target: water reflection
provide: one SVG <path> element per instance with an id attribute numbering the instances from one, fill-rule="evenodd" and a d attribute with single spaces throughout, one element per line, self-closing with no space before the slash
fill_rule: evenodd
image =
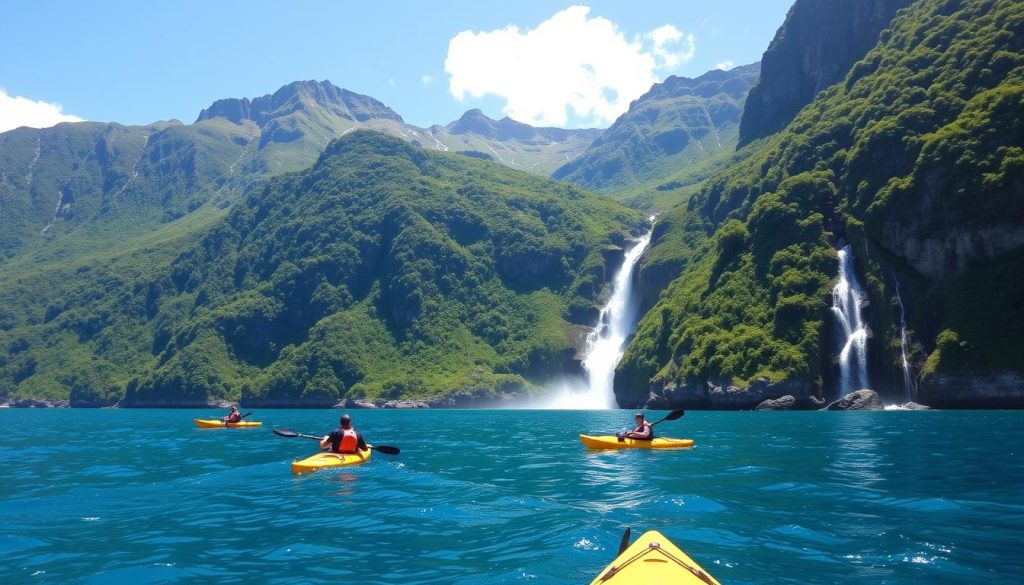
<path id="1" fill-rule="evenodd" d="M 843 487 L 858 490 L 881 490 L 885 480 L 880 468 L 892 465 L 885 460 L 885 456 L 880 448 L 880 439 L 867 418 L 858 413 L 839 413 L 840 416 L 830 417 L 832 425 L 825 439 L 833 444 L 832 455 L 826 469 L 834 475 L 834 480 Z"/>

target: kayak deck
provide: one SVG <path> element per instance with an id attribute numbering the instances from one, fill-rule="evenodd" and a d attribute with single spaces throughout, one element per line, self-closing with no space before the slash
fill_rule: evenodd
<path id="1" fill-rule="evenodd" d="M 262 421 L 243 421 L 235 423 L 225 423 L 224 421 L 217 419 L 193 419 L 196 426 L 200 428 L 243 428 L 258 427 L 262 426 Z"/>
<path id="2" fill-rule="evenodd" d="M 645 533 L 623 552 L 592 581 L 590 585 L 629 585 L 636 584 L 651 585 L 663 583 L 669 583 L 681 585 L 721 585 L 715 579 L 681 550 L 659 532 L 653 530 Z"/>
<path id="3" fill-rule="evenodd" d="M 691 439 L 678 439 L 662 437 L 657 437 L 652 440 L 641 440 L 625 438 L 621 441 L 614 435 L 595 436 L 580 434 L 578 439 L 587 447 L 593 449 L 622 449 L 629 448 L 662 449 L 691 448 L 695 442 Z"/>
<path id="4" fill-rule="evenodd" d="M 332 468 L 358 464 L 368 461 L 371 457 L 372 452 L 369 448 L 352 454 L 346 454 L 326 452 L 320 452 L 301 460 L 294 460 L 291 464 L 291 470 L 293 474 L 297 474 Z"/>

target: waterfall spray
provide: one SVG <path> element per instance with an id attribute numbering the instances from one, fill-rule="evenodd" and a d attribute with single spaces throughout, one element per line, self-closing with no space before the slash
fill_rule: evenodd
<path id="1" fill-rule="evenodd" d="M 839 261 L 839 279 L 832 292 L 833 302 L 832 311 L 842 331 L 842 346 L 839 356 L 840 378 L 839 395 L 845 395 L 855 390 L 867 387 L 868 383 L 867 366 L 867 330 L 860 315 L 860 301 L 863 297 L 863 290 L 856 276 L 851 246 L 847 245 L 838 251 Z"/>
<path id="2" fill-rule="evenodd" d="M 640 258 L 650 242 L 651 232 L 638 239 L 625 256 L 623 264 L 613 280 L 611 296 L 600 314 L 596 327 L 587 337 L 585 357 L 582 362 L 586 377 L 585 386 L 566 383 L 541 407 L 575 409 L 608 409 L 617 407 L 613 386 L 615 370 L 624 352 L 626 339 L 633 333 L 638 315 L 638 303 L 633 294 L 633 273 Z"/>
<path id="3" fill-rule="evenodd" d="M 904 387 L 907 393 L 907 397 L 910 401 L 916 398 L 916 387 L 910 364 L 907 355 L 908 342 L 906 330 L 906 311 L 901 297 L 900 284 L 894 272 L 893 277 L 895 284 L 896 297 L 900 311 L 900 319 L 899 323 L 900 331 L 901 359 Z"/>

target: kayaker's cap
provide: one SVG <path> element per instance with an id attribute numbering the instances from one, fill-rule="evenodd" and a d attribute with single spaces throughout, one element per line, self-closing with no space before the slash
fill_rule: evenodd
<path id="1" fill-rule="evenodd" d="M 642 412 L 638 412 L 633 416 L 638 417 L 644 417 L 644 414 Z"/>
<path id="2" fill-rule="evenodd" d="M 351 423 L 351 417 L 347 414 L 345 414 L 340 417 L 340 422 L 343 426 L 350 425 Z"/>

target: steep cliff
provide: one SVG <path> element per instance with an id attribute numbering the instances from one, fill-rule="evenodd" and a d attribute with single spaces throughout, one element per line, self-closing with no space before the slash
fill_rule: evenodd
<path id="1" fill-rule="evenodd" d="M 888 25 L 898 10 L 911 4 L 912 0 L 797 0 L 789 12 L 786 19 L 762 57 L 762 78 L 751 89 L 746 101 L 739 130 L 739 145 L 743 145 L 783 129 L 803 107 L 812 101 L 817 93 L 843 79 L 851 66 L 865 55 L 877 42 L 880 31 Z"/>

